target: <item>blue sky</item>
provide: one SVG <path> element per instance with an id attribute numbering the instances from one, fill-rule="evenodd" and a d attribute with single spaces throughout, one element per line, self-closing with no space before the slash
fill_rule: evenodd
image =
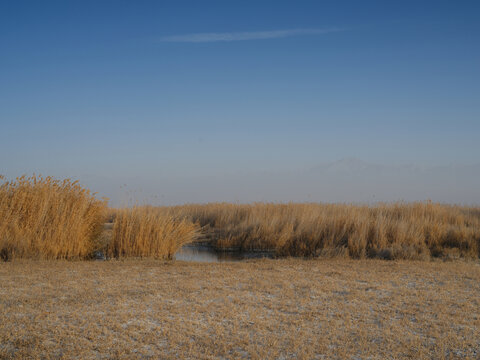
<path id="1" fill-rule="evenodd" d="M 480 21 L 480 3 L 476 1 L 96 1 L 5 1 L 0 3 L 0 172 L 10 177 L 33 172 L 80 179 L 110 196 L 109 189 L 123 183 L 133 188 L 149 187 L 148 197 L 163 192 L 183 193 L 174 187 L 175 179 L 189 180 L 199 176 L 214 177 L 216 181 L 227 174 L 249 174 L 302 171 L 320 164 L 353 157 L 369 162 L 389 165 L 414 164 L 425 166 L 480 163 Z M 171 203 L 189 201 L 179 196 L 170 198 Z M 220 199 L 214 193 L 203 201 Z M 196 192 L 194 180 L 186 188 Z M 173 185 L 162 187 L 162 181 Z"/>

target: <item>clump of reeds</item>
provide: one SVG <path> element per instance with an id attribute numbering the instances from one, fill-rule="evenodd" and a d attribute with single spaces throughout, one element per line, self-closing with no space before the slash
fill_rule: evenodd
<path id="1" fill-rule="evenodd" d="M 116 210 L 112 236 L 107 252 L 110 257 L 150 257 L 162 259 L 172 259 L 177 250 L 186 243 L 193 242 L 198 234 L 199 226 L 186 219 L 177 219 L 153 207 L 147 206 L 136 206 L 132 208 L 122 209 Z"/>
<path id="2" fill-rule="evenodd" d="M 106 200 L 99 200 L 88 190 L 79 185 L 78 182 L 67 179 L 62 181 L 50 177 L 34 176 L 30 177 L 22 176 L 13 181 L 4 181 L 0 186 L 0 257 L 4 260 L 15 258 L 64 259 L 85 258 L 91 256 L 94 249 L 94 240 L 101 233 L 106 206 Z"/>
<path id="3" fill-rule="evenodd" d="M 279 204 L 259 203 L 246 205 L 221 203 L 202 205 L 188 205 L 162 209 L 166 212 L 185 217 L 209 229 L 209 239 L 216 248 L 235 248 L 241 250 L 274 250 L 280 256 L 319 256 L 335 254 L 357 258 L 373 257 L 391 259 L 421 259 L 445 256 L 476 258 L 480 256 L 480 213 L 479 209 L 426 202 L 424 203 L 398 203 L 367 206 L 340 204 Z"/>

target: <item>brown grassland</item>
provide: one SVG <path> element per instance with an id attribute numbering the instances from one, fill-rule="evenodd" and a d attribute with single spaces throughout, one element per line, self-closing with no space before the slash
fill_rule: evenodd
<path id="1" fill-rule="evenodd" d="M 40 261 L 22 260 L 0 263 L 0 359 L 179 359 L 331 359 L 479 359 L 480 352 L 480 263 L 471 261 L 429 261 L 337 260 L 303 260 L 285 259 L 226 263 L 193 263 L 146 260 L 76 261 Z"/>
<path id="2" fill-rule="evenodd" d="M 0 297 L 0 359 L 177 359 L 215 359 L 219 358 L 278 359 L 480 359 L 480 209 L 427 202 L 366 205 L 326 204 L 215 204 L 162 207 L 141 206 L 109 210 L 106 199 L 100 200 L 77 182 L 32 176 L 0 184 L 0 258 Z M 207 264 L 171 261 L 176 251 L 184 244 L 197 241 L 207 242 L 217 249 L 272 250 L 281 259 Z M 108 257 L 109 261 L 92 261 L 99 253 Z"/>

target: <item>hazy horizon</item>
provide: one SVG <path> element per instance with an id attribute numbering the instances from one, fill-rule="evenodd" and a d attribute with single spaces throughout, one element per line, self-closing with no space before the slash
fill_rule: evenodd
<path id="1" fill-rule="evenodd" d="M 421 1 L 386 2 L 380 1 L 355 1 L 243 2 L 234 4 L 217 1 L 177 1 L 129 3 L 85 1 L 79 3 L 22 1 L 0 4 L 0 173 L 10 178 L 33 173 L 76 179 L 118 205 L 130 201 L 165 205 L 198 202 L 229 201 L 289 201 L 358 202 L 431 200 L 451 203 L 480 204 L 480 73 L 479 2 Z"/>
<path id="2" fill-rule="evenodd" d="M 480 177 L 480 164 L 446 164 L 442 166 L 421 166 L 413 164 L 389 165 L 366 162 L 360 159 L 352 157 L 308 167 L 301 167 L 285 171 L 268 171 L 229 172 L 188 176 L 184 175 L 172 176 L 154 173 L 144 177 L 120 177 L 115 175 L 81 174 L 70 176 L 97 193 L 99 197 L 108 197 L 111 206 L 124 206 L 136 204 L 167 205 L 180 205 L 190 203 L 232 202 L 237 203 L 270 202 L 278 203 L 293 202 L 310 202 L 372 204 L 380 202 L 413 201 L 430 201 L 453 204 L 478 206 L 480 202 L 480 192 L 477 184 Z"/>

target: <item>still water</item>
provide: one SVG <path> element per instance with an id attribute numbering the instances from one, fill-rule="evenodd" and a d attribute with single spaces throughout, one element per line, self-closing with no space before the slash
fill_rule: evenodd
<path id="1" fill-rule="evenodd" d="M 199 262 L 232 262 L 258 258 L 273 258 L 273 252 L 242 252 L 220 251 L 216 250 L 212 247 L 200 244 L 186 244 L 175 254 L 175 259 L 180 261 Z"/>

